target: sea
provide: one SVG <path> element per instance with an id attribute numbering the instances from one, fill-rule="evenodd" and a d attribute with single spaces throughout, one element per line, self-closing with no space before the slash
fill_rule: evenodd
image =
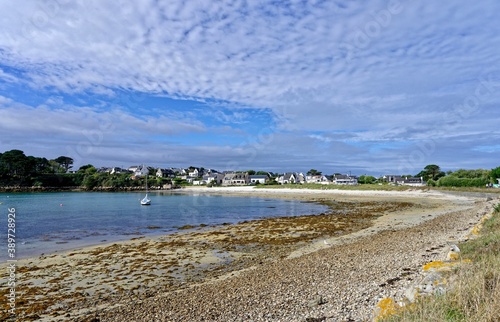
<path id="1" fill-rule="evenodd" d="M 144 193 L 127 192 L 45 192 L 43 193 L 0 193 L 0 261 L 46 255 L 83 247 L 125 240 L 142 236 L 156 236 L 174 233 L 187 226 L 197 227 L 219 225 L 226 223 L 232 224 L 249 220 L 286 216 L 296 216 L 326 212 L 328 207 L 320 204 L 295 200 L 264 198 L 260 197 L 219 195 L 200 193 L 150 192 L 153 205 L 147 206 L 140 205 L 140 199 L 144 198 Z"/>

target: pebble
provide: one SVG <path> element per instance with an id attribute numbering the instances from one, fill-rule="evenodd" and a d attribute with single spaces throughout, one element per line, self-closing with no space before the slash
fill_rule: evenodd
<path id="1" fill-rule="evenodd" d="M 383 231 L 371 236 L 360 238 L 349 243 L 329 247 L 298 257 L 264 262 L 256 268 L 226 279 L 195 285 L 173 292 L 161 294 L 145 299 L 139 303 L 125 303 L 103 310 L 99 314 L 99 321 L 214 321 L 281 321 L 365 321 L 373 319 L 374 309 L 380 299 L 389 296 L 396 299 L 403 299 L 411 281 L 422 278 L 421 267 L 427 262 L 445 257 L 448 249 L 439 246 L 446 245 L 449 236 L 459 228 L 468 227 L 470 222 L 477 220 L 475 212 L 469 209 L 441 215 L 417 226 L 398 230 Z M 430 247 L 435 247 L 435 251 L 423 257 L 419 255 Z M 485 205 L 476 203 L 477 208 Z"/>

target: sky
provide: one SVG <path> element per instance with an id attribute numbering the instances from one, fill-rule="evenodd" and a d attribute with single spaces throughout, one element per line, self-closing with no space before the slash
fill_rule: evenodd
<path id="1" fill-rule="evenodd" d="M 62 155 L 73 158 L 75 170 L 83 165 L 128 167 L 139 163 L 157 167 L 184 167 L 195 166 L 224 170 L 307 171 L 313 168 L 326 174 L 343 173 L 379 175 L 390 174 L 416 174 L 429 164 L 438 164 L 443 171 L 500 167 L 500 2 L 492 0 L 395 1 L 313 0 L 155 1 L 151 0 L 111 1 L 27 0 L 20 4 L 14 1 L 0 1 L 0 152 L 19 149 L 30 155 L 52 159 Z"/>

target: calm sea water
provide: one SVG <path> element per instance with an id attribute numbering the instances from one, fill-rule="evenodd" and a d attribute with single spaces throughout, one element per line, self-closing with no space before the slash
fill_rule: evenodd
<path id="1" fill-rule="evenodd" d="M 137 236 L 166 234 L 178 231 L 178 227 L 189 225 L 197 226 L 201 224 L 214 225 L 225 223 L 234 223 L 246 220 L 283 216 L 294 216 L 326 212 L 327 206 L 293 200 L 259 198 L 255 197 L 236 197 L 201 194 L 187 194 L 151 192 L 152 206 L 141 206 L 139 200 L 143 197 L 143 193 L 108 193 L 58 192 L 56 193 L 0 193 L 0 260 L 6 260 L 8 256 L 7 236 L 9 208 L 15 208 L 16 240 L 16 257 L 20 258 L 55 252 L 95 244 L 129 239 Z"/>

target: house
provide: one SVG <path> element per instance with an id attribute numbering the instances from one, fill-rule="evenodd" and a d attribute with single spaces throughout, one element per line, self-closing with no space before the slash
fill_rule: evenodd
<path id="1" fill-rule="evenodd" d="M 305 182 L 305 179 L 303 174 L 302 173 L 288 172 L 277 178 L 277 182 L 280 184 L 300 184 Z"/>
<path id="2" fill-rule="evenodd" d="M 141 166 L 132 165 L 134 166 L 130 166 L 128 169 L 129 172 L 135 173 Z"/>
<path id="3" fill-rule="evenodd" d="M 110 172 L 108 173 L 113 174 L 128 173 L 129 171 L 129 170 L 118 167 L 113 167 L 110 171 Z"/>
<path id="4" fill-rule="evenodd" d="M 312 183 L 325 184 L 330 184 L 331 182 L 326 176 L 322 175 L 315 175 L 313 176 L 306 176 L 305 180 L 307 184 L 308 183 Z"/>
<path id="5" fill-rule="evenodd" d="M 266 175 L 250 175 L 250 183 L 253 184 L 264 184 L 269 181 L 269 177 Z"/>
<path id="6" fill-rule="evenodd" d="M 212 182 L 217 185 L 221 185 L 223 182 L 225 175 L 223 174 L 216 173 L 213 173 L 205 175 L 202 178 L 203 181 L 208 184 Z"/>
<path id="7" fill-rule="evenodd" d="M 196 178 L 200 176 L 199 170 L 196 168 L 192 169 L 194 170 L 188 172 L 188 176 L 191 177 L 192 177 Z"/>
<path id="8" fill-rule="evenodd" d="M 426 184 L 426 183 L 423 179 L 423 177 L 405 177 L 405 178 L 402 183 L 402 185 L 415 186 L 425 186 Z"/>
<path id="9" fill-rule="evenodd" d="M 97 173 L 110 173 L 112 169 L 113 168 L 107 167 L 102 167 L 98 169 L 97 168 Z"/>
<path id="10" fill-rule="evenodd" d="M 335 184 L 340 185 L 356 185 L 358 184 L 358 180 L 356 176 L 335 174 L 334 173 L 332 182 Z"/>
<path id="11" fill-rule="evenodd" d="M 175 177 L 175 174 L 173 170 L 171 169 L 166 169 L 158 168 L 157 173 L 156 171 L 156 176 L 160 178 L 171 178 Z"/>
<path id="12" fill-rule="evenodd" d="M 186 174 L 185 170 L 181 168 L 171 168 L 169 169 L 173 171 L 175 175 L 182 175 Z"/>
<path id="13" fill-rule="evenodd" d="M 422 177 L 410 177 L 406 176 L 390 175 L 385 175 L 383 178 L 389 183 L 396 185 L 400 185 L 419 186 L 423 186 L 426 184 Z"/>
<path id="14" fill-rule="evenodd" d="M 404 178 L 402 176 L 398 175 L 384 175 L 383 178 L 386 182 L 394 184 L 401 184 L 404 180 Z"/>
<path id="15" fill-rule="evenodd" d="M 149 174 L 149 171 L 147 167 L 143 165 L 141 165 L 135 170 L 133 175 L 136 177 L 141 177 L 146 175 Z"/>
<path id="16" fill-rule="evenodd" d="M 246 185 L 250 183 L 250 181 L 248 173 L 236 173 L 232 172 L 234 173 L 226 173 L 224 176 L 223 180 L 222 185 L 226 186 L 231 185 Z"/>

